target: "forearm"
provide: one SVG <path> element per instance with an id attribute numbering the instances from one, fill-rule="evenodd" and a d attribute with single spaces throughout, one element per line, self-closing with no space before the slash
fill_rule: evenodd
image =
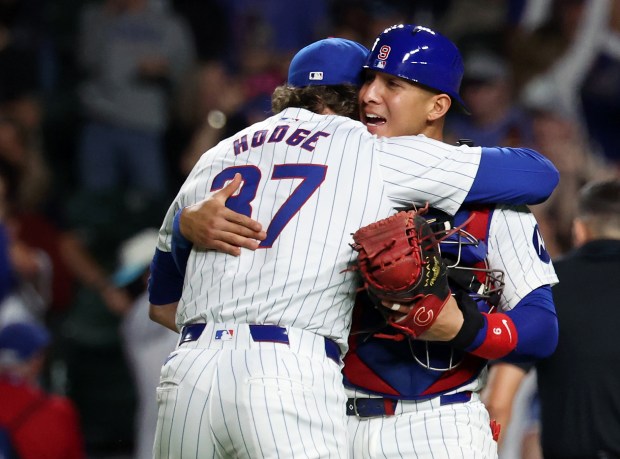
<path id="1" fill-rule="evenodd" d="M 549 286 L 543 286 L 529 293 L 512 310 L 504 313 L 483 314 L 472 308 L 463 309 L 464 320 L 463 326 L 451 344 L 458 348 L 487 359 L 500 359 L 510 362 L 530 361 L 546 357 L 554 351 L 557 344 L 558 334 L 558 328 L 557 319 Z"/>
<path id="2" fill-rule="evenodd" d="M 175 302 L 164 305 L 156 305 L 150 304 L 149 313 L 149 318 L 153 321 L 164 326 L 169 329 L 178 333 L 178 330 L 176 324 L 176 311 L 178 303 L 179 302 Z"/>

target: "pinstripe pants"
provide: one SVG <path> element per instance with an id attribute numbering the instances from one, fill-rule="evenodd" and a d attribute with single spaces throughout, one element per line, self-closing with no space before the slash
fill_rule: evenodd
<path id="1" fill-rule="evenodd" d="M 226 326 L 227 333 L 215 339 L 217 325 L 208 325 L 197 341 L 180 344 L 162 368 L 160 382 L 157 390 L 158 406 L 158 419 L 153 457 L 174 459 L 195 458 L 347 458 L 348 449 L 345 407 L 346 401 L 339 364 L 326 357 L 324 338 L 296 329 L 288 329 L 290 344 L 267 342 L 254 342 L 245 325 Z"/>
<path id="2" fill-rule="evenodd" d="M 354 459 L 390 459 L 394 458 L 423 459 L 492 459 L 497 458 L 497 444 L 492 438 L 489 415 L 484 405 L 475 393 L 469 402 L 440 406 L 439 397 L 423 402 L 407 401 L 398 403 L 394 415 L 363 418 L 348 415 L 348 426 L 350 442 L 350 456 Z"/>

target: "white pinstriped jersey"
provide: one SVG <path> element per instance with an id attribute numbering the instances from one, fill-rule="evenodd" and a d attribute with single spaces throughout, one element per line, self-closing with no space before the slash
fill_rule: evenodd
<path id="1" fill-rule="evenodd" d="M 480 147 L 453 146 L 423 137 L 378 138 L 369 134 L 361 123 L 340 116 L 318 115 L 302 109 L 287 109 L 281 113 L 258 123 L 223 141 L 201 157 L 169 209 L 160 232 L 158 249 L 170 252 L 173 217 L 176 211 L 201 200 L 221 188 L 238 172 L 242 173 L 244 182 L 239 194 L 228 201 L 230 207 L 259 221 L 267 231 L 267 238 L 256 251 L 245 250 L 237 257 L 211 251 L 193 250 L 188 260 L 182 298 L 177 309 L 177 325 L 195 322 L 238 323 L 265 323 L 292 326 L 334 339 L 345 350 L 355 287 L 352 272 L 343 272 L 355 256 L 350 246 L 351 234 L 361 227 L 390 215 L 397 206 L 428 203 L 451 214 L 456 212 L 469 190 L 477 171 L 481 153 Z"/>
<path id="2" fill-rule="evenodd" d="M 505 275 L 505 284 L 499 306 L 504 311 L 512 309 L 530 292 L 544 285 L 553 285 L 557 283 L 558 279 L 549 255 L 545 248 L 544 242 L 533 214 L 525 206 L 519 207 L 503 205 L 497 205 L 492 215 L 487 243 L 487 259 L 490 267 L 504 271 Z"/>

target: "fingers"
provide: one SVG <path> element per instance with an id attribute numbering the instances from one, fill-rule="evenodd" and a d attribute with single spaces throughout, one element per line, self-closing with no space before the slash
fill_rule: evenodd
<path id="1" fill-rule="evenodd" d="M 408 314 L 411 309 L 412 306 L 410 304 L 406 305 L 389 301 L 387 300 L 382 300 L 381 302 L 382 306 L 387 308 L 388 309 L 397 313 L 404 314 Z"/>
<path id="2" fill-rule="evenodd" d="M 227 208 L 223 208 L 225 209 L 222 213 L 222 217 L 232 225 L 225 228 L 221 228 L 230 232 L 260 240 L 264 240 L 266 237 L 266 232 L 262 230 L 262 226 L 261 223 L 246 216 L 233 211 Z"/>
<path id="3" fill-rule="evenodd" d="M 215 243 L 214 243 L 212 248 L 217 251 L 223 253 L 230 254 L 228 255 L 238 256 L 241 254 L 241 250 L 239 246 L 231 245 L 220 241 Z"/>
<path id="4" fill-rule="evenodd" d="M 239 189 L 242 182 L 242 177 L 240 173 L 236 173 L 232 181 L 231 181 L 223 188 L 215 193 L 214 193 L 213 197 L 223 203 L 230 197 Z"/>
<path id="5" fill-rule="evenodd" d="M 262 230 L 262 226 L 258 221 L 254 220 L 247 216 L 236 212 L 222 206 L 223 218 L 230 222 L 234 223 L 239 226 L 228 229 L 228 231 L 247 237 L 249 237 L 260 240 L 265 239 L 266 233 Z M 242 174 L 236 173 L 232 181 L 231 181 L 223 188 L 214 194 L 212 198 L 223 204 L 227 201 L 226 200 L 239 190 L 242 182 Z M 245 231 L 246 227 L 253 233 L 249 233 Z"/>

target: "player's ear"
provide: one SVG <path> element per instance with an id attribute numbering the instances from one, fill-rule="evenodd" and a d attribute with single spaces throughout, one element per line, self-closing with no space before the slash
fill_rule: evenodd
<path id="1" fill-rule="evenodd" d="M 450 108 L 452 102 L 450 97 L 446 94 L 435 94 L 432 98 L 432 105 L 431 109 L 428 114 L 429 121 L 433 121 L 442 117 L 445 116 Z"/>
<path id="2" fill-rule="evenodd" d="M 573 243 L 575 247 L 579 247 L 588 241 L 592 239 L 592 232 L 590 228 L 586 222 L 579 218 L 574 218 L 572 226 L 572 233 Z"/>

